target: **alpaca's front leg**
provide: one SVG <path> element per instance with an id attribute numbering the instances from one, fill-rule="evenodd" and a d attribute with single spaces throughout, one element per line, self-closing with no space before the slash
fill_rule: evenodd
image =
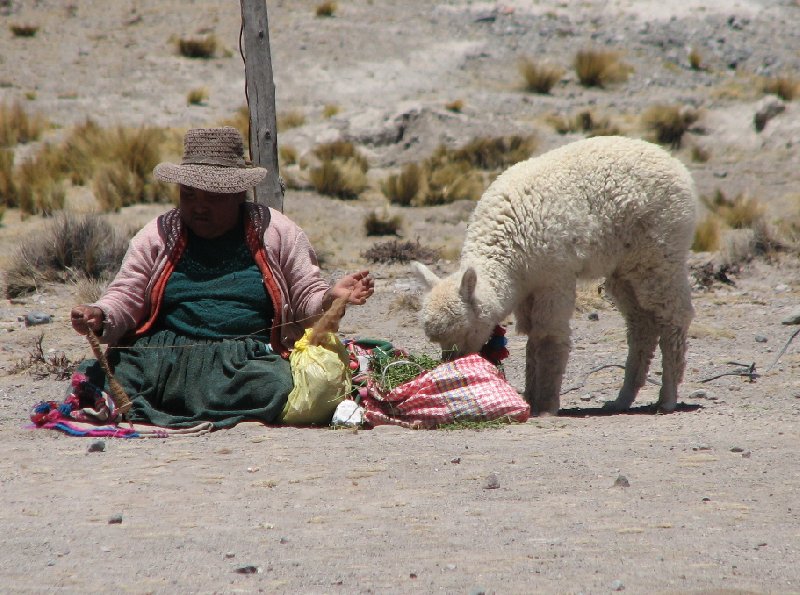
<path id="1" fill-rule="evenodd" d="M 570 347 L 569 339 L 554 336 L 536 337 L 529 336 L 526 351 L 526 382 L 525 397 L 531 406 L 531 413 L 538 416 L 547 415 L 557 415 L 560 405 L 560 393 L 562 381 L 568 358 Z"/>

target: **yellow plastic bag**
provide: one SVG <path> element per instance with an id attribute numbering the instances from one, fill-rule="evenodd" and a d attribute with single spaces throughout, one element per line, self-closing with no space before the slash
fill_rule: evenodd
<path id="1" fill-rule="evenodd" d="M 280 418 L 283 423 L 294 425 L 328 425 L 337 406 L 351 392 L 351 374 L 348 355 L 345 347 L 334 333 L 330 332 L 324 334 L 318 345 L 311 345 L 310 340 L 313 329 L 307 329 L 304 335 L 295 344 L 294 349 L 289 358 L 294 384 Z"/>

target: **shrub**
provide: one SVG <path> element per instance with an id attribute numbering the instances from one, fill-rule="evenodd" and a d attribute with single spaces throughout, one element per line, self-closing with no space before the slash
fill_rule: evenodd
<path id="1" fill-rule="evenodd" d="M 755 224 L 761 221 L 766 211 L 766 207 L 757 199 L 740 194 L 736 198 L 731 201 L 727 200 L 725 202 L 717 204 L 716 211 L 729 227 L 736 229 L 753 228 Z"/>
<path id="2" fill-rule="evenodd" d="M 396 235 L 402 223 L 402 217 L 398 215 L 390 216 L 388 212 L 380 214 L 374 211 L 368 214 L 364 220 L 365 231 L 367 236 L 377 236 Z"/>
<path id="3" fill-rule="evenodd" d="M 578 51 L 574 60 L 575 71 L 581 84 L 587 87 L 598 87 L 602 88 L 610 84 L 625 81 L 633 70 L 630 66 L 620 61 L 620 54 L 614 51 L 598 50 L 589 50 Z"/>
<path id="4" fill-rule="evenodd" d="M 800 92 L 800 81 L 792 77 L 777 77 L 775 78 L 767 78 L 762 83 L 762 88 L 763 92 L 776 95 L 784 101 L 792 101 Z"/>
<path id="5" fill-rule="evenodd" d="M 190 91 L 187 95 L 187 105 L 200 105 L 204 103 L 208 98 L 209 94 L 207 88 L 197 88 Z"/>
<path id="6" fill-rule="evenodd" d="M 692 246 L 692 250 L 698 252 L 706 252 L 715 251 L 720 248 L 721 226 L 719 218 L 715 214 L 710 214 L 703 219 L 696 227 Z"/>
<path id="7" fill-rule="evenodd" d="M 9 268 L 6 272 L 6 297 L 11 298 L 33 292 L 44 282 L 55 282 L 76 281 L 81 278 L 102 279 L 118 269 L 127 248 L 128 238 L 119 236 L 105 218 L 97 215 L 78 216 L 62 213 L 55 217 L 43 233 L 29 238 L 21 244 L 13 256 Z"/>
<path id="8" fill-rule="evenodd" d="M 351 159 L 357 162 L 362 171 L 366 173 L 368 169 L 368 163 L 366 158 L 357 149 L 354 144 L 348 141 L 335 141 L 328 143 L 324 143 L 316 146 L 313 150 L 314 155 L 322 161 L 329 161 L 338 159 L 343 160 Z"/>
<path id="9" fill-rule="evenodd" d="M 12 24 L 9 28 L 15 37 L 34 37 L 40 28 L 36 25 L 30 24 Z"/>
<path id="10" fill-rule="evenodd" d="M 652 131 L 657 142 L 676 148 L 680 147 L 683 135 L 687 130 L 699 117 L 695 110 L 677 106 L 657 105 L 649 107 L 642 117 L 645 127 Z"/>
<path id="11" fill-rule="evenodd" d="M 561 78 L 564 72 L 563 68 L 538 63 L 530 59 L 524 58 L 519 65 L 519 70 L 525 81 L 526 90 L 538 93 L 545 94 L 549 93 L 552 88 Z"/>
<path id="12" fill-rule="evenodd" d="M 336 11 L 338 7 L 337 3 L 333 1 L 325 1 L 318 5 L 315 12 L 317 17 L 332 17 Z"/>
<path id="13" fill-rule="evenodd" d="M 206 36 L 181 38 L 178 41 L 178 48 L 180 55 L 189 58 L 195 58 L 208 59 L 214 56 L 218 43 L 215 35 L 211 34 Z"/>
<path id="14" fill-rule="evenodd" d="M 277 127 L 278 131 L 282 131 L 303 126 L 306 122 L 306 117 L 302 112 L 294 110 L 281 114 L 276 117 L 277 123 Z"/>
<path id="15" fill-rule="evenodd" d="M 404 242 L 397 240 L 392 240 L 387 242 L 377 243 L 362 253 L 362 257 L 374 263 L 407 263 L 413 260 L 419 261 L 428 264 L 435 262 L 438 258 L 438 251 L 421 245 L 419 241 L 415 242 L 408 241 Z"/>
<path id="16" fill-rule="evenodd" d="M 619 135 L 620 131 L 619 127 L 611 122 L 610 118 L 598 116 L 590 110 L 585 110 L 570 118 L 566 118 L 556 114 L 552 114 L 546 117 L 546 121 L 560 134 L 580 132 L 586 133 L 588 137 L 598 136 Z"/>
<path id="17" fill-rule="evenodd" d="M 25 143 L 39 139 L 46 123 L 39 115 L 29 115 L 22 106 L 20 102 L 10 104 L 3 102 L 0 106 L 0 147 L 9 147 L 19 143 Z"/>

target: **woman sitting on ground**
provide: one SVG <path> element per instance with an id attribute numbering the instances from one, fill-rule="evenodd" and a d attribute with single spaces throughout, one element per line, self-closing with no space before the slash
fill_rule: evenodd
<path id="1" fill-rule="evenodd" d="M 228 427 L 246 419 L 276 423 L 293 385 L 287 356 L 294 343 L 336 298 L 347 297 L 350 304 L 363 304 L 373 293 L 374 283 L 367 271 L 346 275 L 330 287 L 321 275 L 315 254 L 303 230 L 280 212 L 246 201 L 246 192 L 266 176 L 266 169 L 246 165 L 242 137 L 235 128 L 189 130 L 185 137 L 182 164 L 160 163 L 153 172 L 158 180 L 180 184 L 180 206 L 152 220 L 132 239 L 121 268 L 101 298 L 94 304 L 76 306 L 71 313 L 73 329 L 84 335 L 91 329 L 113 348 L 107 353 L 115 376 L 133 402 L 128 419 L 168 427 L 188 427 L 203 421 L 212 421 L 217 428 Z M 99 364 L 89 359 L 82 368 L 92 382 L 108 390 L 108 382 Z"/>

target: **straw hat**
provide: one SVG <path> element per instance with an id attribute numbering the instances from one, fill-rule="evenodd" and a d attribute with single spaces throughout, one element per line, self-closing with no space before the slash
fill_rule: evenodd
<path id="1" fill-rule="evenodd" d="M 266 168 L 254 167 L 245 160 L 243 139 L 238 130 L 232 127 L 191 129 L 186 134 L 184 140 L 184 154 L 180 164 L 160 163 L 154 168 L 153 175 L 159 180 L 217 193 L 234 193 L 241 192 L 253 187 L 264 178 L 267 172 Z"/>

